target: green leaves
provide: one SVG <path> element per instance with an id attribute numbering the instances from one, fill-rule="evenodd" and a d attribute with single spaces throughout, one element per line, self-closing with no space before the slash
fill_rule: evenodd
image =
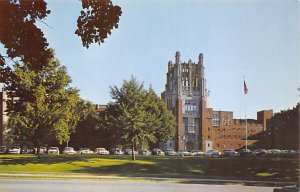
<path id="1" fill-rule="evenodd" d="M 68 86 L 71 80 L 66 71 L 65 67 L 60 66 L 59 62 L 54 57 L 54 53 L 51 51 L 51 57 L 41 70 L 32 70 L 29 63 L 24 63 L 23 65 L 15 64 L 13 72 L 14 76 L 5 87 L 6 90 L 10 99 L 8 102 L 9 127 L 15 141 L 20 142 L 25 139 L 25 140 L 34 142 L 35 145 L 46 144 L 53 140 L 61 143 L 69 140 L 70 131 L 74 130 L 78 121 L 82 115 L 82 111 L 79 104 L 80 100 L 77 90 Z M 26 133 L 26 135 L 21 135 L 21 133 Z"/>
<path id="2" fill-rule="evenodd" d="M 104 119 L 105 125 L 108 129 L 113 130 L 116 135 L 120 135 L 128 145 L 135 138 L 137 138 L 140 144 L 156 143 L 157 142 L 173 138 L 175 133 L 175 119 L 173 115 L 169 113 L 163 101 L 159 98 L 156 95 L 152 89 L 148 91 L 143 88 L 143 84 L 139 83 L 135 78 L 131 77 L 130 81 L 124 81 L 122 87 L 118 88 L 117 86 L 111 87 L 111 96 L 116 102 L 109 104 Z"/>

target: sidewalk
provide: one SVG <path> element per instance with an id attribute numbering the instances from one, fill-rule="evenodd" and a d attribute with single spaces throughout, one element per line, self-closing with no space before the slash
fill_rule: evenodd
<path id="1" fill-rule="evenodd" d="M 172 182 L 197 183 L 201 183 L 216 184 L 214 183 L 223 184 L 239 184 L 250 185 L 273 186 L 288 186 L 295 185 L 298 183 L 296 182 L 287 182 L 267 181 L 242 180 L 232 180 L 210 179 L 187 178 L 172 178 L 150 177 L 130 177 L 132 176 L 125 177 L 109 175 L 103 176 L 105 175 L 99 175 L 77 174 L 57 174 L 49 173 L 51 174 L 44 173 L 46 174 L 40 173 L 36 174 L 26 173 L 0 173 L 0 180 L 1 178 L 28 179 L 79 179 L 102 180 L 142 180 L 161 181 Z"/>

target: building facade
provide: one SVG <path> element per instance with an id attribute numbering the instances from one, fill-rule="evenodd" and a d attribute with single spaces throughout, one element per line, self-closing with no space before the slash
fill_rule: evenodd
<path id="1" fill-rule="evenodd" d="M 7 95 L 4 91 L 1 91 L 0 94 L 0 145 L 6 145 L 6 136 L 5 138 L 6 132 L 5 125 L 6 125 L 8 121 L 8 117 L 5 111 L 6 111 L 6 107 Z"/>
<path id="2" fill-rule="evenodd" d="M 203 62 L 203 54 L 200 52 L 197 63 L 191 61 L 183 62 L 180 59 L 180 52 L 176 52 L 175 57 L 175 63 L 169 60 L 165 90 L 161 95 L 168 108 L 176 117 L 176 135 L 174 139 L 160 145 L 161 149 L 188 150 L 200 150 L 207 151 L 211 149 L 216 149 L 222 151 L 228 149 L 236 149 L 243 148 L 246 144 L 246 121 L 239 119 L 233 119 L 233 112 L 229 111 L 215 111 L 207 106 L 207 92 L 205 74 L 205 68 Z M 272 116 L 273 114 L 272 110 L 265 110 L 257 113 L 257 120 L 253 119 L 247 119 L 247 144 L 252 145 L 260 139 L 257 135 L 266 130 L 267 122 Z"/>
<path id="3" fill-rule="evenodd" d="M 177 124 L 176 131 L 176 135 L 175 139 L 164 144 L 163 149 L 183 150 L 202 149 L 202 144 L 206 145 L 207 141 L 205 135 L 206 130 L 204 128 L 206 123 L 205 119 L 206 99 L 207 92 L 203 61 L 203 54 L 199 53 L 199 58 L 197 63 L 191 61 L 185 62 L 181 62 L 180 57 L 180 52 L 176 52 L 175 59 L 175 63 L 169 61 L 168 65 L 167 82 L 165 86 L 165 90 L 161 95 L 167 105 L 168 109 L 175 115 Z"/>

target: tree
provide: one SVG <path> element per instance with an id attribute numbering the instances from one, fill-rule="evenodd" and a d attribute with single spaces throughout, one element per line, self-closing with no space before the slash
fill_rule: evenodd
<path id="1" fill-rule="evenodd" d="M 300 120 L 300 104 L 298 103 L 293 109 L 283 110 L 281 112 L 277 113 L 271 118 L 270 123 L 270 127 L 269 129 L 270 135 L 268 135 L 271 142 L 271 148 L 300 150 L 299 149 L 299 142 Z"/>
<path id="2" fill-rule="evenodd" d="M 120 134 L 122 138 L 127 144 L 131 143 L 132 149 L 132 160 L 135 160 L 134 150 L 137 143 L 155 143 L 158 141 L 166 140 L 174 137 L 175 129 L 175 118 L 167 109 L 162 100 L 157 97 L 152 89 L 148 91 L 144 90 L 143 85 L 139 83 L 133 76 L 129 81 L 124 81 L 122 87 L 118 88 L 117 86 L 111 87 L 111 96 L 115 101 L 113 105 L 109 105 L 106 116 L 106 126 L 110 129 L 117 130 L 117 134 Z"/>
<path id="3" fill-rule="evenodd" d="M 14 141 L 19 143 L 32 142 L 33 145 L 38 148 L 38 157 L 41 145 L 45 145 L 54 140 L 60 143 L 68 141 L 70 134 L 74 129 L 81 115 L 80 104 L 80 99 L 77 90 L 69 86 L 71 80 L 66 71 L 65 67 L 61 66 L 58 60 L 54 58 L 54 54 L 51 50 L 51 59 L 44 65 L 43 69 L 38 71 L 30 69 L 30 63 L 19 64 L 15 64 L 12 73 L 12 77 L 6 83 L 4 88 L 7 92 L 9 100 L 8 100 L 7 104 L 9 119 L 8 126 L 10 130 L 10 134 Z"/>
<path id="4" fill-rule="evenodd" d="M 99 118 L 93 106 L 90 102 L 82 102 L 81 106 L 81 112 L 82 114 L 78 122 L 74 132 L 70 135 L 70 145 L 71 145 L 76 148 L 85 147 L 89 147 L 94 148 L 98 146 L 99 146 L 99 138 L 97 134 L 97 132 L 99 128 Z"/>
<path id="5" fill-rule="evenodd" d="M 11 74 L 12 67 L 9 64 L 9 60 L 18 61 L 28 64 L 28 68 L 32 70 L 40 70 L 47 62 L 51 55 L 49 44 L 41 29 L 38 28 L 36 24 L 38 21 L 44 23 L 44 19 L 52 12 L 47 9 L 47 3 L 43 0 L 0 0 L 0 41 L 6 49 L 6 55 L 0 52 L 0 82 L 6 82 Z M 102 44 L 109 34 L 111 34 L 111 30 L 118 27 L 119 18 L 122 13 L 121 8 L 112 4 L 111 0 L 81 0 L 82 4 L 82 11 L 81 11 L 77 21 L 77 30 L 74 32 L 81 38 L 83 46 L 88 48 L 90 44 L 95 43 Z"/>

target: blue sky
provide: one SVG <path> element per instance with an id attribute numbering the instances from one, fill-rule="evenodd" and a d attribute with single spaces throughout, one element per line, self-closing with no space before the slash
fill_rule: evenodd
<path id="1" fill-rule="evenodd" d="M 174 61 L 176 51 L 181 51 L 181 61 L 191 60 L 196 61 L 200 52 L 204 53 L 204 64 L 206 68 L 207 87 L 210 91 L 209 106 L 217 110 L 234 111 L 234 118 L 244 118 L 244 110 L 243 79 L 245 74 L 249 91 L 247 97 L 247 117 L 256 119 L 256 112 L 265 109 L 274 109 L 275 112 L 295 106 L 300 99 L 297 89 L 300 85 L 300 2 L 296 0 L 158 0 L 141 1 L 137 0 L 123 0 L 113 1 L 114 4 L 121 6 L 123 13 L 120 19 L 119 28 L 113 31 L 103 45 L 94 44 L 88 49 L 82 47 L 80 38 L 75 35 L 76 21 L 81 9 L 80 1 L 60 0 L 48 1 L 48 5 L 52 12 L 45 21 L 51 28 L 41 23 L 39 24 L 43 30 L 50 44 L 55 50 L 56 56 L 67 69 L 73 81 L 72 85 L 80 89 L 80 93 L 83 98 L 98 104 L 107 104 L 110 100 L 109 87 L 114 85 L 121 86 L 124 79 L 129 79 L 132 74 L 147 87 L 151 84 L 158 95 L 163 91 L 166 81 L 167 64 L 169 60 Z"/>

